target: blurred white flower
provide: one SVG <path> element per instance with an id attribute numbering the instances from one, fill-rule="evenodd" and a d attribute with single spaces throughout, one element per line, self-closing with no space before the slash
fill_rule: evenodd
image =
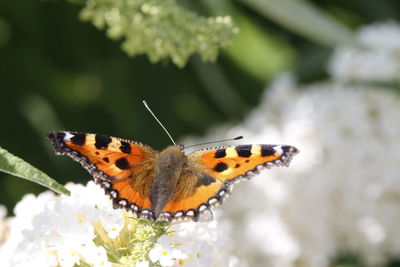
<path id="1" fill-rule="evenodd" d="M 384 23 L 379 23 L 369 26 L 363 27 L 358 33 L 357 37 L 360 47 L 341 46 L 337 47 L 328 70 L 334 79 L 347 82 L 362 81 L 385 82 L 398 82 L 400 73 L 400 25 L 395 22 L 388 22 Z"/>
<path id="2" fill-rule="evenodd" d="M 0 205 L 0 220 L 4 220 L 7 215 L 7 209 L 4 205 Z"/>
<path id="3" fill-rule="evenodd" d="M 369 48 L 374 49 L 379 49 L 391 51 L 398 51 L 400 47 L 400 27 L 398 23 L 394 21 L 389 21 L 389 22 L 373 24 L 365 27 L 362 27 L 359 32 L 359 38 L 360 42 Z"/>
<path id="4" fill-rule="evenodd" d="M 6 217 L 7 215 L 7 209 L 4 205 L 0 205 L 0 248 L 7 238 L 9 230 L 9 221 Z"/>
<path id="5" fill-rule="evenodd" d="M 202 140 L 191 140 L 188 144 L 217 139 L 215 132 L 224 133 L 227 137 L 243 135 L 246 141 L 241 143 L 291 144 L 301 149 L 288 169 L 280 168 L 265 171 L 250 181 L 237 185 L 231 196 L 222 207 L 224 213 L 222 218 L 232 223 L 235 255 L 249 266 L 304 266 L 317 267 L 330 266 L 335 257 L 348 253 L 358 256 L 365 265 L 378 266 L 400 255 L 400 233 L 397 228 L 400 217 L 400 166 L 398 162 L 400 154 L 400 122 L 400 96 L 395 92 L 377 88 L 343 86 L 334 82 L 307 86 L 300 89 L 291 75 L 282 75 L 272 86 L 263 97 L 260 105 L 247 118 L 244 122 L 236 126 L 221 127 Z"/>

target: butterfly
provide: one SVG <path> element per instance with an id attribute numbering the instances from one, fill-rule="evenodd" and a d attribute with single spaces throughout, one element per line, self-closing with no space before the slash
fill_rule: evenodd
<path id="1" fill-rule="evenodd" d="M 48 137 L 58 155 L 66 155 L 78 162 L 92 175 L 96 183 L 100 185 L 112 199 L 114 208 L 123 208 L 134 213 L 137 217 L 170 222 L 181 220 L 189 220 L 198 221 L 200 214 L 221 203 L 228 197 L 234 184 L 240 181 L 245 180 L 258 173 L 261 169 L 276 166 L 288 166 L 293 156 L 299 152 L 294 146 L 261 144 L 257 145 L 242 145 L 223 147 L 208 148 L 185 154 L 183 145 L 170 146 L 162 151 L 158 151 L 144 144 L 106 135 L 65 131 L 49 132 Z"/>

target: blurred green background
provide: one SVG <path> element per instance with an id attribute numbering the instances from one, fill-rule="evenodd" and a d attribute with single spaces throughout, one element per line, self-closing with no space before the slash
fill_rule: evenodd
<path id="1" fill-rule="evenodd" d="M 184 68 L 178 68 L 168 60 L 153 65 L 145 55 L 130 58 L 120 49 L 120 42 L 108 39 L 104 32 L 97 29 L 90 23 L 81 21 L 78 16 L 83 5 L 65 1 L 5 0 L 0 2 L 0 111 L 1 117 L 0 146 L 42 170 L 61 183 L 71 181 L 84 183 L 91 177 L 80 165 L 65 157 L 56 157 L 45 135 L 50 131 L 61 129 L 106 134 L 143 142 L 159 150 L 171 144 L 169 139 L 142 105 L 145 98 L 176 140 L 186 135 L 203 135 L 209 128 L 221 123 L 240 121 L 256 105 L 266 85 L 280 72 L 287 70 L 296 72 L 304 83 L 326 78 L 324 68 L 336 41 L 313 38 L 252 5 L 263 1 L 181 1 L 187 8 L 206 16 L 231 15 L 240 32 L 235 36 L 232 46 L 222 50 L 215 64 L 202 62 L 197 55 L 192 56 Z M 309 2 L 326 15 L 331 17 L 350 31 L 362 25 L 377 21 L 399 19 L 400 1 L 350 0 L 321 0 Z M 45 188 L 0 172 L 0 203 L 5 204 L 10 212 L 18 200 L 25 194 L 42 192 Z M 289 18 L 294 10 L 287 10 Z"/>

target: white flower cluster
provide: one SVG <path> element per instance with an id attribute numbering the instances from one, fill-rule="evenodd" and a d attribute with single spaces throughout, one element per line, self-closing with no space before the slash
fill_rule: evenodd
<path id="1" fill-rule="evenodd" d="M 176 224 L 170 227 L 168 234 L 161 237 L 158 242 L 157 246 L 150 251 L 149 255 L 151 262 L 157 262 L 162 266 L 236 266 L 238 262 L 237 258 L 230 255 L 233 245 L 229 243 L 230 239 L 227 234 L 221 235 L 221 231 L 227 232 L 229 228 L 229 222 L 222 224 L 214 220 L 209 222 L 188 222 Z"/>
<path id="2" fill-rule="evenodd" d="M 0 210 L 0 229 L 7 229 L 8 233 L 4 243 L 0 243 L 0 256 L 2 260 L 1 266 L 59 266 L 63 267 L 82 266 L 113 266 L 116 262 L 120 266 L 160 266 L 223 266 L 233 266 L 227 262 L 235 263 L 235 258 L 229 255 L 230 251 L 227 237 L 228 227 L 219 228 L 216 222 L 192 223 L 180 223 L 170 227 L 168 235 L 161 236 L 159 244 L 155 246 L 150 240 L 152 236 L 148 234 L 154 230 L 150 224 L 143 223 L 140 231 L 136 219 L 128 218 L 137 224 L 128 224 L 123 211 L 113 209 L 109 197 L 104 194 L 103 190 L 91 181 L 85 186 L 70 183 L 67 187 L 71 192 L 71 197 L 59 196 L 47 191 L 36 197 L 31 194 L 25 196 L 16 206 L 14 210 L 15 216 L 6 223 L 4 219 L 6 213 L 3 206 Z M 154 247 L 147 256 L 143 254 L 141 250 L 145 250 L 146 246 Z M 123 245 L 124 241 L 131 242 L 132 246 Z M 142 243 L 137 241 L 144 238 Z M 2 234 L 0 241 L 4 238 Z"/>
<path id="3" fill-rule="evenodd" d="M 229 125 L 213 130 L 208 137 L 197 140 L 188 140 L 184 143 L 190 144 L 240 135 L 245 136 L 245 143 L 291 144 L 301 150 L 288 169 L 278 168 L 264 171 L 252 180 L 236 186 L 231 197 L 221 208 L 224 212 L 222 217 L 232 223 L 235 255 L 249 266 L 302 266 L 319 267 L 330 266 L 339 256 L 350 255 L 358 257 L 364 266 L 381 266 L 390 260 L 400 256 L 400 167 L 399 163 L 400 147 L 400 96 L 396 91 L 366 85 L 363 80 L 359 85 L 345 86 L 341 80 L 299 87 L 292 75 L 282 75 L 265 94 L 259 107 L 254 110 L 243 123 L 233 127 Z M 360 34 L 365 43 L 371 44 L 388 42 L 385 49 L 394 51 L 400 37 L 399 25 L 385 24 L 363 29 Z M 370 61 L 371 57 L 360 57 L 358 64 L 354 66 L 353 72 L 360 81 L 367 77 L 360 66 L 374 65 L 378 72 L 397 66 L 398 62 L 382 66 Z M 346 75 L 350 75 L 347 61 L 343 61 L 337 53 L 333 59 Z M 388 71 L 387 82 L 394 78 L 394 72 Z"/>
<path id="4" fill-rule="evenodd" d="M 398 82 L 400 75 L 400 26 L 394 22 L 386 22 L 362 28 L 357 35 L 357 39 L 359 47 L 355 46 L 338 47 L 335 52 L 329 70 L 332 74 L 333 78 L 339 80 L 347 82 L 352 82 L 357 80 L 375 82 Z"/>
<path id="5" fill-rule="evenodd" d="M 59 197 L 48 191 L 41 194 L 37 197 L 31 194 L 25 196 L 16 206 L 14 210 L 15 216 L 9 224 L 10 230 L 8 238 L 0 250 L 0 256 L 2 260 L 2 266 L 56 266 L 71 267 L 82 262 L 95 266 L 112 266 L 107 257 L 106 250 L 101 246 L 97 246 L 94 241 L 95 233 L 93 222 L 100 222 L 111 238 L 115 238 L 124 225 L 122 213 L 112 209 L 112 203 L 104 197 L 104 192 L 91 182 L 85 187 L 81 185 L 70 184 L 66 187 L 72 192 L 70 197 L 63 196 Z"/>

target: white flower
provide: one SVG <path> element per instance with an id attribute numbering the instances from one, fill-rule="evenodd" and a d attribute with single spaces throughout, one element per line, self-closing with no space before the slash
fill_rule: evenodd
<path id="1" fill-rule="evenodd" d="M 361 28 L 357 37 L 360 47 L 341 46 L 337 47 L 332 59 L 331 63 L 328 69 L 334 79 L 342 81 L 363 81 L 388 82 L 398 81 L 400 72 L 400 25 L 394 22 L 387 22 L 375 24 Z"/>
<path id="2" fill-rule="evenodd" d="M 155 263 L 158 262 L 162 266 L 173 266 L 174 264 L 174 260 L 172 256 L 172 248 L 171 250 L 168 243 L 167 246 L 163 247 L 160 245 L 158 245 L 149 252 L 149 257 L 151 261 Z"/>
<path id="3" fill-rule="evenodd" d="M 398 23 L 394 21 L 389 21 L 384 23 L 378 23 L 367 26 L 360 29 L 358 37 L 362 44 L 370 48 L 375 49 L 379 49 L 391 51 L 397 51 L 400 47 L 400 28 Z"/>
<path id="4" fill-rule="evenodd" d="M 57 250 L 58 262 L 60 266 L 65 267 L 71 267 L 77 264 L 77 266 L 80 262 L 80 255 L 79 250 L 84 246 L 76 246 L 74 242 L 70 242 L 74 240 L 68 240 L 64 243 L 57 246 Z"/>
<path id="5" fill-rule="evenodd" d="M 226 137 L 245 135 L 245 143 L 291 144 L 299 148 L 301 152 L 294 158 L 290 167 L 266 170 L 251 180 L 236 185 L 231 196 L 220 209 L 224 211 L 221 218 L 231 223 L 234 252 L 243 264 L 250 266 L 299 266 L 322 267 L 332 265 L 331 260 L 343 253 L 354 254 L 366 266 L 382 266 L 391 258 L 397 258 L 400 254 L 400 233 L 397 228 L 400 217 L 400 181 L 399 177 L 400 169 L 398 162 L 400 147 L 399 137 L 400 133 L 400 96 L 396 92 L 377 88 L 363 86 L 353 87 L 334 82 L 310 85 L 300 89 L 292 76 L 284 75 L 276 81 L 263 97 L 260 106 L 253 111 L 244 122 L 236 126 L 224 126 L 212 132 L 205 140 L 215 140 L 217 132 L 225 132 Z M 204 140 L 192 140 L 186 143 L 198 143 Z M 225 136 L 218 135 L 219 140 Z"/>
<path id="6" fill-rule="evenodd" d="M 112 263 L 108 261 L 107 254 L 107 252 L 105 248 L 101 246 L 84 246 L 81 251 L 85 256 L 84 255 L 85 262 L 86 262 L 92 266 L 101 267 L 111 267 Z"/>
<path id="7" fill-rule="evenodd" d="M 148 261 L 143 261 L 136 263 L 135 267 L 149 267 L 150 265 Z"/>
<path id="8" fill-rule="evenodd" d="M 115 238 L 124 225 L 124 218 L 121 211 L 113 210 L 111 202 L 101 189 L 92 182 L 86 186 L 70 184 L 66 186 L 71 190 L 71 196 L 57 196 L 49 192 L 42 193 L 37 197 L 28 194 L 17 204 L 14 211 L 16 216 L 11 219 L 9 236 L 0 250 L 3 266 L 56 266 L 69 267 L 84 262 L 93 266 L 110 266 L 104 247 L 96 245 L 94 241 L 96 237 L 94 224 L 98 223 L 103 226 L 104 231 Z"/>
<path id="9" fill-rule="evenodd" d="M 163 235 L 159 240 L 157 246 L 152 249 L 149 254 L 150 260 L 154 263 L 158 263 L 162 266 L 232 266 L 237 262 L 236 258 L 231 255 L 231 246 L 228 239 L 225 236 L 229 227 L 223 228 L 223 225 L 218 226 L 218 221 L 213 221 L 209 222 L 190 222 L 178 223 L 171 226 L 167 235 Z"/>

